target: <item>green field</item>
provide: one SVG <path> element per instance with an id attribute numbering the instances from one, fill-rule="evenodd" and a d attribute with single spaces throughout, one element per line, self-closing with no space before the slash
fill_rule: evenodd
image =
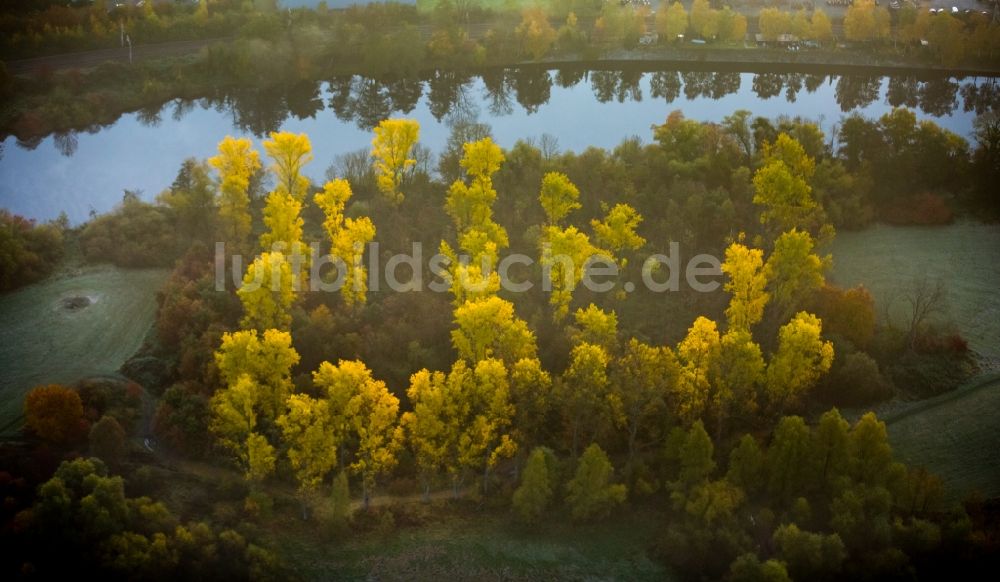
<path id="1" fill-rule="evenodd" d="M 648 513 L 636 512 L 598 524 L 575 525 L 562 518 L 528 529 L 495 514 L 442 515 L 436 522 L 417 526 L 402 526 L 386 537 L 374 532 L 317 542 L 316 524 L 290 523 L 279 533 L 275 532 L 269 544 L 306 579 L 453 580 L 671 580 L 670 572 L 649 558 L 647 550 L 655 540 L 663 523 Z M 435 506 L 447 514 L 450 510 Z"/>
<path id="2" fill-rule="evenodd" d="M 123 270 L 108 266 L 75 269 L 1 297 L 0 302 L 0 407 L 0 435 L 9 436 L 17 430 L 21 422 L 24 394 L 34 386 L 44 383 L 71 382 L 90 376 L 115 373 L 124 361 L 139 348 L 154 319 L 156 307 L 156 293 L 167 277 L 166 270 Z M 72 297 L 87 297 L 92 303 L 86 307 L 67 310 L 62 301 Z"/>
<path id="3" fill-rule="evenodd" d="M 944 319 L 951 322 L 969 342 L 969 347 L 979 355 L 984 369 L 988 372 L 1000 369 L 1000 305 L 996 295 L 1000 285 L 1000 225 L 963 222 L 947 226 L 923 227 L 903 227 L 875 225 L 863 231 L 839 233 L 831 249 L 834 257 L 833 281 L 844 286 L 863 284 L 872 291 L 881 314 L 890 300 L 893 314 L 898 316 L 905 307 L 898 293 L 907 288 L 915 277 L 942 278 L 947 286 L 947 309 Z M 974 380 L 962 388 L 927 401 L 906 405 L 898 412 L 882 416 L 888 422 L 891 442 L 900 459 L 912 465 L 924 466 L 944 479 L 953 498 L 960 499 L 975 489 L 988 496 L 1000 493 L 1000 378 L 990 373 Z"/>
<path id="4" fill-rule="evenodd" d="M 891 444 L 899 459 L 909 464 L 923 466 L 942 477 L 952 498 L 959 499 L 976 490 L 986 497 L 1000 496 L 1000 391 L 1000 374 L 993 374 L 979 379 L 960 389 L 914 406 L 896 415 L 886 417 Z"/>
<path id="5" fill-rule="evenodd" d="M 906 307 L 899 293 L 909 288 L 914 279 L 925 276 L 932 280 L 940 278 L 945 282 L 947 295 L 945 319 L 953 323 L 969 343 L 970 348 L 980 355 L 987 367 L 1000 365 L 1000 301 L 996 300 L 1000 286 L 1000 225 L 969 222 L 961 222 L 946 226 L 902 227 L 877 224 L 859 232 L 840 232 L 828 252 L 832 252 L 834 264 L 830 279 L 838 285 L 847 286 L 863 284 L 873 293 L 880 314 L 889 302 L 896 321 L 900 322 Z"/>

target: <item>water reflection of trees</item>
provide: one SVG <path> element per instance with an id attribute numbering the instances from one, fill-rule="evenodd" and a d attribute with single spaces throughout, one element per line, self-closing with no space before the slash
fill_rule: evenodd
<path id="1" fill-rule="evenodd" d="M 464 117 L 480 104 L 494 117 L 513 114 L 516 104 L 529 114 L 537 113 L 550 99 L 553 86 L 571 88 L 588 85 L 597 102 L 638 102 L 644 99 L 647 85 L 650 98 L 672 104 L 683 95 L 686 100 L 723 98 L 740 92 L 745 74 L 737 72 L 688 71 L 590 70 L 580 67 L 570 67 L 553 71 L 538 67 L 489 69 L 477 75 L 453 71 L 437 71 L 419 78 L 381 78 L 353 76 L 335 78 L 328 81 L 328 105 L 339 119 L 369 130 L 385 117 L 411 113 L 423 96 L 431 113 L 438 121 L 455 112 Z M 801 95 L 814 93 L 826 84 L 832 85 L 835 100 L 843 113 L 865 108 L 884 98 L 889 105 L 915 108 L 935 117 L 954 113 L 961 103 L 964 111 L 980 113 L 1000 107 L 1000 91 L 994 79 L 915 78 L 911 76 L 845 75 L 766 72 L 751 75 L 750 89 L 757 99 L 783 98 L 794 103 Z M 287 115 L 300 119 L 315 116 L 323 107 L 320 84 L 301 83 L 281 90 L 226 94 L 216 103 L 233 112 L 234 124 L 239 128 L 259 135 L 274 130 Z M 480 82 L 483 91 L 477 95 L 471 90 Z"/>
<path id="2" fill-rule="evenodd" d="M 369 131 L 387 116 L 411 114 L 423 98 L 431 114 L 440 122 L 448 117 L 474 119 L 482 106 L 493 117 L 511 115 L 517 106 L 532 115 L 550 100 L 553 86 L 565 89 L 589 87 L 598 102 L 638 102 L 648 98 L 670 104 L 684 96 L 685 100 L 710 99 L 717 100 L 739 93 L 748 74 L 722 71 L 643 71 L 636 69 L 592 70 L 576 65 L 556 70 L 533 67 L 487 69 L 481 73 L 441 70 L 418 76 L 365 77 L 357 75 L 264 88 L 220 89 L 217 93 L 197 99 L 176 99 L 161 106 L 149 107 L 135 112 L 137 122 L 155 128 L 167 114 L 177 121 L 197 106 L 230 114 L 234 128 L 241 132 L 262 136 L 279 128 L 287 118 L 310 119 L 329 109 L 339 119 Z M 978 114 L 1000 109 L 1000 88 L 996 78 L 920 78 L 913 76 L 841 75 L 765 72 L 750 75 L 749 89 L 759 100 L 781 98 L 794 103 L 801 95 L 814 93 L 826 84 L 832 87 L 835 101 L 844 113 L 869 106 L 883 98 L 888 105 L 917 109 L 931 116 L 945 116 L 960 110 Z M 55 147 L 65 155 L 72 155 L 76 148 L 76 131 L 52 136 Z M 22 148 L 34 149 L 43 139 L 18 140 Z M 86 130 L 94 133 L 104 126 L 96 124 Z"/>

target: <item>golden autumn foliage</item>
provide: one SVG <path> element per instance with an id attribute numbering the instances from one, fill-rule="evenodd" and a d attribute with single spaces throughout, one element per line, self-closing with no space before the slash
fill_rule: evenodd
<path id="1" fill-rule="evenodd" d="M 377 184 L 380 191 L 391 203 L 398 206 L 404 200 L 404 194 L 399 190 L 407 171 L 417 162 L 411 157 L 419 136 L 419 124 L 413 119 L 387 119 L 382 121 L 374 129 L 375 136 L 372 142 L 371 156 L 374 161 Z"/>
<path id="2" fill-rule="evenodd" d="M 28 429 L 41 439 L 57 444 L 66 444 L 79 438 L 85 433 L 86 425 L 83 414 L 82 401 L 77 391 L 60 385 L 53 384 L 35 387 L 26 395 L 24 404 L 25 422 Z"/>
<path id="3" fill-rule="evenodd" d="M 257 151 L 253 149 L 251 141 L 247 138 L 234 138 L 227 135 L 218 145 L 218 155 L 208 159 L 208 163 L 217 170 L 219 177 L 219 217 L 222 234 L 238 249 L 243 250 L 247 243 L 251 230 L 251 219 L 249 190 L 251 177 L 260 169 L 261 165 Z"/>

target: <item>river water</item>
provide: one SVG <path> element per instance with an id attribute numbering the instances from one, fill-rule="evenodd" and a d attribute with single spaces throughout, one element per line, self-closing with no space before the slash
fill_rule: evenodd
<path id="1" fill-rule="evenodd" d="M 306 174 L 318 181 L 336 155 L 370 147 L 371 127 L 383 117 L 405 116 L 421 122 L 421 143 L 437 153 L 449 135 L 449 121 L 459 116 L 489 123 L 500 146 L 511 147 L 517 139 L 554 135 L 561 149 L 582 150 L 589 146 L 609 148 L 634 135 L 649 143 L 653 124 L 662 123 L 672 110 L 681 109 L 688 118 L 715 122 L 741 108 L 766 117 L 801 116 L 818 121 L 827 133 L 849 112 L 877 118 L 895 106 L 911 106 L 920 118 L 930 119 L 961 135 L 969 136 L 975 116 L 1000 101 L 1000 90 L 994 78 L 902 77 L 763 72 L 627 69 L 599 70 L 526 67 L 463 75 L 438 71 L 423 78 L 391 81 L 354 77 L 298 85 L 275 90 L 255 90 L 190 101 L 176 100 L 156 108 L 123 115 L 111 125 L 24 143 L 8 136 L 0 152 L 0 206 L 37 220 L 53 219 L 64 210 L 74 224 L 86 220 L 90 212 L 104 213 L 120 202 L 124 189 L 138 190 L 149 200 L 171 183 L 181 162 L 188 157 L 204 158 L 213 155 L 217 143 L 226 135 L 251 136 L 258 142 L 268 131 L 283 130 L 309 133 L 316 157 Z"/>

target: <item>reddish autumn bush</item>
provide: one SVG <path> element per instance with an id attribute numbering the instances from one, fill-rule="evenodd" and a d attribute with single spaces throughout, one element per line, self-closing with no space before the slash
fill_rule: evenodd
<path id="1" fill-rule="evenodd" d="M 75 390 L 59 385 L 52 385 L 34 387 L 25 398 L 25 408 L 26 428 L 37 437 L 56 444 L 68 444 L 78 441 L 87 433 L 88 427 L 84 417 L 82 400 Z"/>
<path id="2" fill-rule="evenodd" d="M 883 209 L 882 218 L 888 223 L 901 225 L 938 225 L 951 223 L 954 219 L 953 213 L 941 196 L 932 193 L 927 192 L 908 198 L 899 199 L 893 206 Z"/>
<path id="3" fill-rule="evenodd" d="M 828 334 L 836 334 L 848 340 L 858 348 L 864 350 L 870 345 L 875 329 L 875 319 L 874 300 L 870 292 L 862 286 L 844 290 L 827 284 L 814 296 L 812 310 L 823 322 L 823 331 Z"/>

